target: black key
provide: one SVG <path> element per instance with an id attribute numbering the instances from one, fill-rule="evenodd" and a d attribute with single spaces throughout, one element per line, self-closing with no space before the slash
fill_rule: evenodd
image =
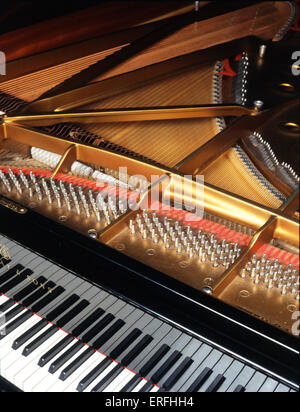
<path id="1" fill-rule="evenodd" d="M 53 374 L 70 359 L 85 345 L 80 341 L 78 342 L 77 342 L 67 350 L 57 359 L 50 365 L 49 369 L 49 373 Z"/>
<path id="2" fill-rule="evenodd" d="M 14 295 L 12 299 L 10 299 L 0 306 L 0 312 L 3 312 L 9 310 L 14 304 L 18 302 L 21 303 L 24 298 L 29 295 L 35 291 L 37 287 L 32 282 L 31 284 L 22 289 L 22 290 Z M 42 276 L 37 279 L 39 283 L 43 283 L 47 280 Z"/>
<path id="3" fill-rule="evenodd" d="M 83 300 L 78 304 L 65 315 L 56 322 L 56 325 L 47 330 L 42 334 L 40 335 L 33 341 L 27 346 L 24 348 L 23 353 L 22 353 L 25 357 L 29 355 L 37 348 L 41 345 L 52 336 L 56 333 L 58 332 L 58 328 L 61 328 L 80 313 L 83 310 L 89 305 L 89 301 Z"/>
<path id="4" fill-rule="evenodd" d="M 91 348 L 88 348 L 70 364 L 61 373 L 59 377 L 60 380 L 64 381 L 70 376 L 87 360 L 96 352 Z"/>
<path id="5" fill-rule="evenodd" d="M 20 283 L 24 281 L 27 277 L 29 274 L 29 276 L 33 274 L 32 270 L 26 269 L 19 274 L 18 274 L 12 279 L 0 287 L 0 293 L 2 293 L 4 294 L 11 289 L 15 287 Z"/>
<path id="6" fill-rule="evenodd" d="M 13 300 L 20 303 L 29 295 L 34 292 L 37 288 L 37 286 L 33 283 L 30 284 L 23 289 L 17 293 L 13 296 Z M 37 280 L 38 284 L 44 284 L 45 281 L 46 283 L 46 278 L 45 278 L 42 276 L 40 276 Z"/>
<path id="7" fill-rule="evenodd" d="M 38 363 L 39 366 L 42 367 L 46 365 L 48 363 L 62 350 L 73 341 L 74 341 L 74 338 L 71 336 L 73 335 L 69 335 L 60 341 L 52 348 L 41 357 Z"/>
<path id="8" fill-rule="evenodd" d="M 152 377 L 151 380 L 153 383 L 157 384 L 163 377 L 175 364 L 182 356 L 182 354 L 178 351 L 174 351 L 173 353 L 168 359 Z"/>
<path id="9" fill-rule="evenodd" d="M 88 359 L 95 353 L 94 349 L 100 349 L 102 345 L 114 336 L 125 324 L 125 322 L 121 320 L 117 320 L 101 337 L 97 339 L 97 341 L 93 344 L 93 348 L 89 348 L 77 358 L 62 371 L 59 378 L 60 380 L 64 381 L 70 376 Z"/>
<path id="10" fill-rule="evenodd" d="M 62 317 L 58 319 L 59 320 L 55 322 L 58 327 L 61 328 L 65 326 L 67 324 L 73 319 L 79 315 L 82 311 L 88 307 L 90 303 L 86 300 L 82 300 L 82 301 L 78 303 L 78 304 Z"/>
<path id="11" fill-rule="evenodd" d="M 152 357 L 140 370 L 139 373 L 142 377 L 146 377 L 147 374 L 159 363 L 168 352 L 170 349 L 170 347 L 168 345 L 164 344 Z"/>
<path id="12" fill-rule="evenodd" d="M 98 308 L 75 328 L 70 335 L 67 336 L 59 342 L 52 348 L 41 357 L 38 363 L 39 366 L 42 367 L 48 363 L 64 348 L 74 339 L 73 336 L 77 337 L 90 327 L 104 312 L 102 309 Z"/>
<path id="13" fill-rule="evenodd" d="M 139 356 L 144 349 L 153 341 L 153 337 L 149 335 L 144 336 L 142 339 L 121 361 L 122 365 L 127 366 L 138 356 Z"/>
<path id="14" fill-rule="evenodd" d="M 1 269 L 10 263 L 12 261 L 9 259 L 7 259 L 3 257 L 0 259 L 0 269 Z"/>
<path id="15" fill-rule="evenodd" d="M 84 343 L 86 343 L 94 337 L 111 322 L 114 318 L 114 316 L 110 314 L 108 314 L 99 322 L 97 324 L 94 328 L 85 335 L 84 336 L 81 341 L 78 342 L 70 348 L 51 364 L 49 371 L 52 375 L 54 373 L 61 367 L 81 349 L 84 345 Z"/>
<path id="16" fill-rule="evenodd" d="M 28 320 L 33 315 L 28 309 L 28 311 L 14 320 L 9 324 L 5 327 L 5 330 L 6 336 L 8 335 L 22 324 Z M 0 341 L 3 337 L 0 332 Z"/>
<path id="17" fill-rule="evenodd" d="M 15 350 L 16 350 L 30 339 L 37 333 L 41 331 L 42 329 L 46 327 L 48 323 L 47 320 L 43 319 L 41 321 L 36 324 L 20 336 L 13 342 L 12 348 Z"/>
<path id="18" fill-rule="evenodd" d="M 0 286 L 2 285 L 13 277 L 17 275 L 16 274 L 20 273 L 24 268 L 22 265 L 19 264 L 10 269 L 6 272 L 0 276 Z"/>
<path id="19" fill-rule="evenodd" d="M 117 333 L 125 324 L 125 322 L 124 321 L 119 319 L 102 335 L 92 344 L 93 348 L 97 350 L 101 349 L 102 344 L 103 345 Z"/>
<path id="20" fill-rule="evenodd" d="M 23 323 L 29 319 L 33 314 L 37 312 L 47 305 L 53 300 L 57 298 L 64 290 L 62 287 L 57 287 L 52 293 L 45 297 L 36 304 L 34 306 L 32 310 L 33 311 L 29 310 L 27 312 L 15 319 L 7 326 L 6 327 L 6 336 L 16 329 L 18 327 Z M 0 336 L 0 340 L 1 339 L 5 336 Z"/>
<path id="21" fill-rule="evenodd" d="M 244 393 L 246 391 L 245 387 L 241 386 L 243 385 L 238 385 L 234 391 L 236 393 Z"/>
<path id="22" fill-rule="evenodd" d="M 108 364 L 112 362 L 109 358 L 106 358 L 89 373 L 79 384 L 76 391 L 82 392 L 107 368 Z M 110 359 L 115 359 L 119 356 L 140 336 L 142 332 L 138 329 L 134 329 L 110 354 Z"/>
<path id="23" fill-rule="evenodd" d="M 15 350 L 22 346 L 30 339 L 48 325 L 48 321 L 51 322 L 64 312 L 65 312 L 67 308 L 73 305 L 80 297 L 76 295 L 72 295 L 51 312 L 47 315 L 45 319 L 43 319 L 38 323 L 24 333 L 15 340 L 12 346 Z"/>
<path id="24" fill-rule="evenodd" d="M 46 296 L 33 306 L 31 310 L 32 310 L 33 313 L 38 313 L 38 312 L 49 304 L 62 294 L 65 290 L 63 287 L 59 286 L 52 291 L 52 293 L 48 293 L 47 296 Z"/>
<path id="25" fill-rule="evenodd" d="M 54 320 L 60 316 L 69 308 L 79 300 L 80 298 L 78 295 L 74 294 L 73 294 L 64 301 L 57 307 L 49 313 L 46 317 L 46 318 L 49 322 L 53 322 Z"/>
<path id="26" fill-rule="evenodd" d="M 139 391 L 140 393 L 145 392 L 150 392 L 153 388 L 154 386 L 153 385 L 149 380 Z"/>
<path id="27" fill-rule="evenodd" d="M 107 368 L 109 363 L 111 363 L 111 359 L 108 357 L 105 359 L 98 365 L 87 375 L 81 380 L 77 388 L 77 391 L 81 392 L 85 390 L 103 371 Z"/>
<path id="28" fill-rule="evenodd" d="M 179 378 L 183 376 L 185 372 L 186 372 L 193 363 L 193 361 L 191 358 L 187 357 L 184 360 L 176 369 L 168 379 L 163 385 L 164 390 L 167 391 L 168 391 L 175 385 Z"/>
<path id="29" fill-rule="evenodd" d="M 27 298 L 26 299 L 22 301 L 22 306 L 28 308 L 41 298 L 48 293 L 48 291 L 47 289 L 39 288 L 39 289 Z M 55 283 L 51 281 L 46 283 L 46 287 L 51 287 L 51 288 L 55 286 Z"/>
<path id="30" fill-rule="evenodd" d="M 219 391 L 218 390 L 225 381 L 226 379 L 223 375 L 219 374 L 214 380 L 211 384 L 207 389 L 206 392 L 210 393 L 215 392 Z"/>
<path id="31" fill-rule="evenodd" d="M 104 318 L 100 320 L 97 324 L 82 337 L 82 342 L 87 343 L 100 333 L 108 324 L 112 322 L 115 318 L 112 314 L 107 314 Z"/>
<path id="32" fill-rule="evenodd" d="M 65 289 L 61 287 L 57 287 L 53 292 L 44 298 L 34 305 L 35 309 L 29 310 L 27 312 L 15 319 L 5 328 L 6 336 L 8 335 L 16 329 L 23 323 L 30 319 L 33 314 L 37 312 L 47 305 L 53 300 L 57 298 L 64 290 Z M 5 335 L 0 335 L 0 341 L 4 336 Z"/>
<path id="33" fill-rule="evenodd" d="M 53 326 L 37 337 L 37 338 L 24 348 L 22 355 L 26 357 L 30 355 L 33 351 L 43 344 L 47 340 L 56 333 L 58 332 L 58 329 L 55 325 Z"/>
<path id="34" fill-rule="evenodd" d="M 130 381 L 130 382 L 125 385 L 120 391 L 121 392 L 132 392 L 133 389 L 137 386 L 141 379 L 141 376 L 139 375 L 135 375 Z"/>
<path id="35" fill-rule="evenodd" d="M 139 329 L 136 328 L 127 336 L 125 338 L 110 354 L 111 359 L 115 359 L 119 356 L 136 340 L 142 333 Z"/>
<path id="36" fill-rule="evenodd" d="M 120 373 L 124 370 L 122 365 L 118 364 L 92 389 L 91 392 L 100 392 L 102 391 L 110 385 L 117 377 Z"/>
<path id="37" fill-rule="evenodd" d="M 38 290 L 29 297 L 22 302 L 23 303 L 19 305 L 14 308 L 9 312 L 6 315 L 6 320 L 7 322 L 13 318 L 24 310 L 24 308 L 30 307 L 34 302 L 38 300 L 48 292 L 46 291 L 48 290 L 39 288 Z M 52 282 L 48 282 L 47 285 L 51 286 L 51 287 L 56 285 Z M 19 325 L 19 322 L 17 318 L 16 321 L 16 325 L 20 326 Z M 31 311 L 28 312 L 32 315 L 33 315 Z M 55 298 L 55 294 L 51 297 Z M 16 345 L 16 350 L 19 346 Z M 7 331 L 6 329 L 6 333 L 7 335 Z M 16 328 L 12 329 L 13 330 Z"/>
<path id="38" fill-rule="evenodd" d="M 189 388 L 186 392 L 194 393 L 198 391 L 209 378 L 213 372 L 212 370 L 206 367 L 201 373 L 199 376 Z"/>
<path id="39" fill-rule="evenodd" d="M 72 331 L 72 335 L 76 337 L 80 336 L 83 332 L 89 328 L 92 324 L 102 316 L 105 312 L 103 309 L 99 308 L 96 309 L 96 310 L 83 321 Z"/>

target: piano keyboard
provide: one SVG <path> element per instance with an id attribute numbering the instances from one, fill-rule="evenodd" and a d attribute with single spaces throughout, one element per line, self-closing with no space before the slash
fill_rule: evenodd
<path id="1" fill-rule="evenodd" d="M 7 238 L 0 235 L 1 254 L 0 267 L 0 376 L 20 390 L 27 392 L 209 392 L 294 392 L 291 388 L 224 352 L 210 344 L 188 334 L 69 272 Z"/>

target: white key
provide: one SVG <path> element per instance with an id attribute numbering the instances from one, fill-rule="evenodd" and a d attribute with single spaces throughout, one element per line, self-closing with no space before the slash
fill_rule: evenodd
<path id="1" fill-rule="evenodd" d="M 40 357 L 58 342 L 61 338 L 59 331 L 45 342 L 38 348 L 31 353 L 28 357 L 24 358 L 27 359 L 27 365 L 19 373 L 15 375 L 13 383 L 20 389 L 24 390 L 23 386 L 25 381 L 37 371 L 42 368 L 38 364 Z M 61 333 L 66 335 L 63 332 Z"/>
<path id="2" fill-rule="evenodd" d="M 1 295 L 0 298 L 0 305 L 4 304 L 5 302 L 9 300 L 9 298 L 7 296 L 3 295 Z"/>
<path id="3" fill-rule="evenodd" d="M 127 371 L 128 373 L 129 374 L 125 377 L 125 374 L 123 375 L 125 378 L 117 387 L 115 387 L 114 392 L 120 392 L 133 378 L 137 375 L 133 372 L 129 371 Z"/>
<path id="4" fill-rule="evenodd" d="M 134 373 L 129 371 L 128 369 L 124 369 L 116 378 L 103 392 L 119 392 L 135 375 Z"/>
<path id="5" fill-rule="evenodd" d="M 160 388 L 156 386 L 154 386 L 150 392 L 151 394 L 151 392 L 154 393 L 158 392 Z"/>
<path id="6" fill-rule="evenodd" d="M 146 379 L 142 379 L 142 381 L 131 391 L 134 393 L 136 393 L 140 391 L 147 382 L 147 380 Z"/>
<path id="7" fill-rule="evenodd" d="M 66 392 L 77 392 L 77 389 L 78 385 L 82 379 L 90 373 L 95 367 L 97 365 L 103 361 L 106 357 L 106 356 L 96 351 L 91 358 L 87 361 L 75 372 L 66 380 L 67 385 L 69 385 L 63 390 Z"/>

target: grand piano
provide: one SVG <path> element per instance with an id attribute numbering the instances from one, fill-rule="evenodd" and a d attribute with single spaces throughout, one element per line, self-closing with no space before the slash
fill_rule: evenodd
<path id="1" fill-rule="evenodd" d="M 210 2 L 92 1 L 65 9 L 54 1 L 47 11 L 31 1 L 8 5 L 1 18 L 0 133 L 0 392 L 106 392 L 110 393 L 283 392 L 299 392 L 299 174 L 300 101 L 299 2 Z"/>

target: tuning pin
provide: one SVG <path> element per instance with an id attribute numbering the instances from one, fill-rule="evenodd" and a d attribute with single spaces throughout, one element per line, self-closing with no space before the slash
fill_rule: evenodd
<path id="1" fill-rule="evenodd" d="M 247 273 L 245 267 L 243 270 L 242 268 L 241 274 L 241 278 L 244 279 L 246 278 Z"/>
<path id="2" fill-rule="evenodd" d="M 271 279 L 273 278 L 269 279 L 268 284 L 268 289 L 272 289 L 273 287 L 273 279 Z"/>
<path id="3" fill-rule="evenodd" d="M 215 268 L 219 267 L 219 265 L 217 257 L 216 256 L 213 263 L 213 267 Z"/>
<path id="4" fill-rule="evenodd" d="M 0 171 L 0 177 L 8 192 L 10 193 L 12 190 L 11 186 L 8 180 L 5 175 L 2 171 L 1 169 Z"/>
<path id="5" fill-rule="evenodd" d="M 9 169 L 9 175 L 11 179 L 19 194 L 22 194 L 23 192 L 21 187 L 16 177 L 12 171 L 13 170 Z"/>

